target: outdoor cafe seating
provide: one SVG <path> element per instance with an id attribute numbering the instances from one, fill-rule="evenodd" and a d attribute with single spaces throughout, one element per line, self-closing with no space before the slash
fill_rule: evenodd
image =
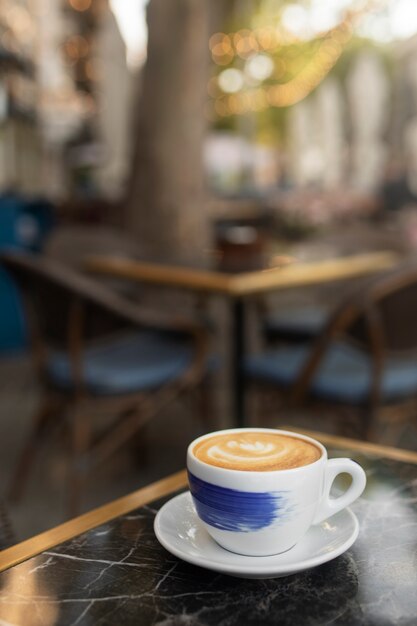
<path id="1" fill-rule="evenodd" d="M 0 626 L 417 626 L 417 0 L 0 0 Z"/>
<path id="2" fill-rule="evenodd" d="M 417 347 L 417 335 L 415 323 L 417 312 L 417 261 L 413 259 L 404 262 L 395 268 L 364 279 L 347 294 L 316 333 L 309 336 L 305 330 L 304 341 L 289 343 L 248 356 L 244 365 L 247 380 L 257 387 L 267 386 L 283 395 L 285 401 L 283 407 L 318 404 L 321 410 L 326 406 L 332 408 L 335 425 L 342 434 L 350 428 L 344 409 L 351 408 L 359 419 L 355 426 L 358 436 L 368 439 L 376 437 L 379 428 L 390 415 L 399 425 L 415 420 L 417 379 L 417 366 L 415 358 Z"/>
<path id="3" fill-rule="evenodd" d="M 143 310 L 96 281 L 48 259 L 27 254 L 5 253 L 1 255 L 1 264 L 17 284 L 25 307 L 33 359 L 42 392 L 41 404 L 33 419 L 32 433 L 21 454 L 10 485 L 9 495 L 14 499 L 20 496 L 39 446 L 51 423 L 58 420 L 68 429 L 69 451 L 71 457 L 68 493 L 69 510 L 74 514 L 79 508 L 82 486 L 88 473 L 128 442 L 164 407 L 180 395 L 200 385 L 206 375 L 209 344 L 205 329 L 187 320 L 174 321 L 159 312 Z M 113 415 L 113 423 L 98 438 L 93 431 L 93 415 L 100 412 Z"/>

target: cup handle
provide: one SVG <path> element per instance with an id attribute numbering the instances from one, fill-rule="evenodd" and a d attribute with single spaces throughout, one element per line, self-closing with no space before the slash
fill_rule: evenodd
<path id="1" fill-rule="evenodd" d="M 346 507 L 358 498 L 362 493 L 366 484 L 366 475 L 362 467 L 351 459 L 343 458 L 338 458 L 327 461 L 324 477 L 323 495 L 312 524 L 317 524 L 330 517 Z M 352 482 L 348 489 L 339 497 L 331 498 L 330 493 L 331 487 L 336 477 L 342 473 L 348 473 L 352 478 Z"/>

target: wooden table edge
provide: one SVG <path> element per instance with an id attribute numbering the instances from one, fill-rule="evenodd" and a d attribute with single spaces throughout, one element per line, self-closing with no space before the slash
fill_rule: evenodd
<path id="1" fill-rule="evenodd" d="M 117 256 L 89 255 L 84 259 L 83 268 L 87 272 L 129 280 L 157 284 L 162 286 L 204 292 L 210 292 L 234 298 L 242 298 L 278 289 L 352 278 L 392 268 L 401 259 L 397 253 L 384 250 L 330 259 L 326 259 L 308 262 L 286 263 L 278 267 L 234 274 L 227 274 L 221 271 L 196 269 L 142 261 Z"/>
<path id="2" fill-rule="evenodd" d="M 83 269 L 89 273 L 147 283 L 156 284 L 167 287 L 206 292 L 212 292 L 232 296 L 234 276 L 212 270 L 203 270 L 160 263 L 143 261 L 116 256 L 112 257 L 100 255 L 88 255 L 83 262 Z"/>
<path id="3" fill-rule="evenodd" d="M 134 492 L 68 521 L 58 526 L 0 552 L 0 572 L 5 570 L 31 558 L 55 546 L 111 520 L 121 515 L 125 515 L 137 508 L 186 486 L 187 482 L 186 471 L 183 470 L 168 477 L 151 484 Z M 357 440 L 304 429 L 300 429 L 289 426 L 280 426 L 280 428 L 309 436 L 320 441 L 327 446 L 360 452 L 398 461 L 417 464 L 417 452 Z"/>
<path id="4" fill-rule="evenodd" d="M 283 265 L 281 268 L 275 268 L 267 269 L 257 272 L 238 274 L 230 285 L 230 295 L 236 297 L 247 297 L 266 292 L 282 289 L 328 282 L 334 282 L 361 277 L 373 273 L 391 269 L 399 262 L 399 256 L 394 253 L 385 251 L 361 254 L 344 257 Z"/>
<path id="5" fill-rule="evenodd" d="M 0 552 L 0 572 L 5 570 L 31 558 L 55 546 L 124 514 L 128 513 L 135 509 L 185 486 L 187 484 L 186 471 L 183 470 L 166 478 L 162 479 L 136 491 L 70 520 L 62 524 L 4 550 Z"/>

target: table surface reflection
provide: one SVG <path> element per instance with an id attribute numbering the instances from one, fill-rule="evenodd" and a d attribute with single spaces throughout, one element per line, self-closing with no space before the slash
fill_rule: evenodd
<path id="1" fill-rule="evenodd" d="M 417 610 L 417 454 L 322 435 L 318 435 L 328 448 L 331 456 L 349 456 L 361 463 L 367 472 L 368 482 L 364 495 L 351 507 L 360 521 L 360 534 L 355 544 L 343 555 L 324 565 L 286 578 L 266 580 L 246 580 L 225 576 L 184 563 L 164 550 L 153 535 L 153 523 L 156 512 L 173 494 L 185 490 L 185 473 L 179 474 L 99 510 L 69 522 L 61 528 L 61 534 L 52 531 L 1 553 L 0 562 L 4 567 L 18 559 L 23 561 L 0 574 L 0 624 L 11 624 L 15 626 L 95 624 L 226 625 L 291 625 L 358 624 L 362 625 L 415 624 Z M 60 537 L 69 539 L 53 545 L 53 538 Z"/>

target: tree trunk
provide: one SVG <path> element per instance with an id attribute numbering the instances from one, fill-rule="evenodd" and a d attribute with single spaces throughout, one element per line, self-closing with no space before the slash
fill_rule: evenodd
<path id="1" fill-rule="evenodd" d="M 128 227 L 151 257 L 166 260 L 180 258 L 194 261 L 207 254 L 210 236 L 208 218 L 206 213 L 203 162 L 203 142 L 206 125 L 204 110 L 207 93 L 209 1 L 205 0 L 150 0 L 148 8 L 148 56 L 143 75 L 143 86 L 138 110 L 133 165 L 128 204 Z"/>

